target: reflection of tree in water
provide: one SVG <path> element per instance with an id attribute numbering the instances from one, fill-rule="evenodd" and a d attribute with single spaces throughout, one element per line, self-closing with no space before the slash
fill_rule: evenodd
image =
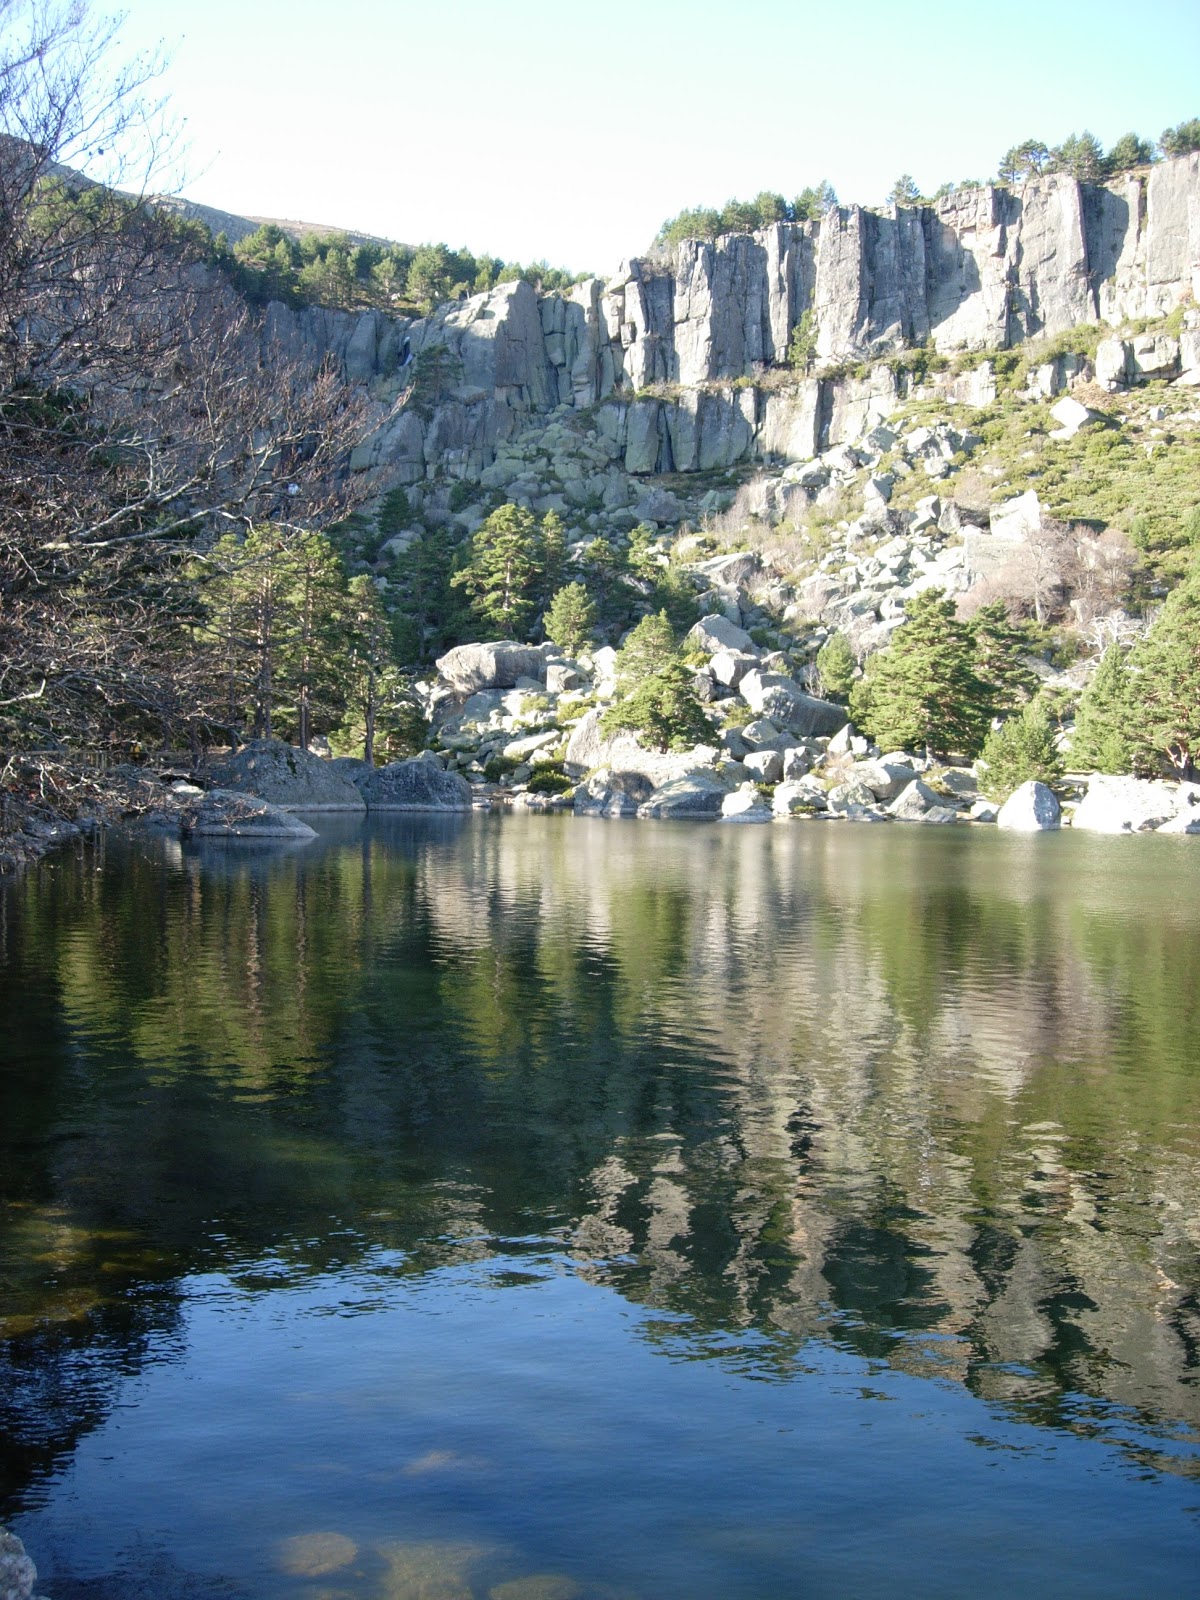
<path id="1" fill-rule="evenodd" d="M 1198 1083 L 1191 1067 L 1200 967 L 1177 878 L 1183 855 L 1070 839 L 1040 853 L 1002 839 L 803 826 L 762 831 L 640 828 L 537 819 L 452 825 L 405 821 L 336 829 L 309 853 L 184 855 L 164 865 L 150 845 L 117 852 L 108 872 L 68 860 L 5 891 L 1 977 L 14 1027 L 1 1045 L 0 1122 L 16 1148 L 0 1226 L 0 1296 L 15 1417 L 14 1483 L 69 1445 L 108 1408 L 104 1377 L 139 1362 L 151 1329 L 171 1330 L 180 1276 L 216 1267 L 254 1291 L 386 1250 L 416 1273 L 540 1232 L 568 1238 L 578 1269 L 669 1315 L 655 1334 L 667 1349 L 729 1355 L 729 1339 L 764 1371 L 788 1372 L 803 1341 L 816 1335 L 909 1370 L 955 1379 L 1039 1422 L 1090 1427 L 1086 1397 L 1196 1424 Z M 44 1384 L 51 1422 L 36 1437 L 23 1427 Z M 67 1379 L 83 1360 L 94 1375 L 69 1399 Z"/>

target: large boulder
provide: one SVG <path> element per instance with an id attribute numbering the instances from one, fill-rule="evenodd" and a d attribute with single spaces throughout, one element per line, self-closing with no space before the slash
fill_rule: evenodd
<path id="1" fill-rule="evenodd" d="M 288 810 L 361 812 L 365 809 L 363 799 L 346 771 L 310 753 L 277 739 L 254 740 L 212 769 L 214 788 L 252 795 Z"/>
<path id="2" fill-rule="evenodd" d="M 809 776 L 793 781 L 785 781 L 776 786 L 772 796 L 772 809 L 776 816 L 807 815 L 828 811 L 828 800 L 823 786 L 816 778 Z"/>
<path id="3" fill-rule="evenodd" d="M 306 842 L 316 837 L 315 830 L 288 810 L 243 792 L 217 789 L 207 792 L 184 808 L 180 817 L 181 831 L 185 837 L 218 837 L 251 840 L 289 840 L 295 842 Z"/>
<path id="4" fill-rule="evenodd" d="M 1002 806 L 996 818 L 996 824 L 1000 829 L 1025 832 L 1058 830 L 1062 814 L 1059 802 L 1048 786 L 1036 780 L 1030 780 L 1019 787 Z"/>
<path id="5" fill-rule="evenodd" d="M 516 687 L 519 679 L 526 678 L 545 683 L 546 657 L 543 647 L 522 645 L 509 640 L 456 646 L 435 662 L 440 675 L 459 695 L 471 695 L 484 690 L 509 689 Z"/>
<path id="6" fill-rule="evenodd" d="M 578 785 L 575 791 L 573 806 L 576 815 L 618 817 L 635 816 L 640 804 L 650 797 L 654 786 L 650 779 L 638 773 L 616 772 L 602 767 Z"/>
<path id="7" fill-rule="evenodd" d="M 664 820 L 716 817 L 720 815 L 725 798 L 730 792 L 729 785 L 713 771 L 698 769 L 670 780 L 657 789 L 638 807 L 637 817 Z"/>
<path id="8" fill-rule="evenodd" d="M 913 778 L 905 787 L 889 807 L 889 813 L 893 818 L 903 821 L 921 821 L 931 809 L 937 808 L 940 804 L 940 798 L 937 793 L 919 779 Z"/>
<path id="9" fill-rule="evenodd" d="M 392 763 L 384 767 L 367 771 L 357 776 L 356 783 L 369 811 L 463 811 L 471 808 L 471 791 L 466 779 L 456 772 L 447 771 L 433 762 L 417 758 Z"/>
<path id="10" fill-rule="evenodd" d="M 845 709 L 806 694 L 793 679 L 783 674 L 755 670 L 746 674 L 739 686 L 740 695 L 758 717 L 766 717 L 778 727 L 798 737 L 809 737 L 834 733 L 845 721 Z"/>
<path id="11" fill-rule="evenodd" d="M 764 823 L 773 821 L 773 814 L 757 787 L 752 783 L 744 783 L 722 800 L 721 817 L 722 822 L 745 823 Z"/>
<path id="12" fill-rule="evenodd" d="M 722 615 L 714 613 L 701 618 L 692 628 L 684 640 L 685 646 L 701 650 L 712 656 L 720 652 L 732 652 L 757 657 L 756 648 L 750 634 Z"/>
<path id="13" fill-rule="evenodd" d="M 1072 817 L 1072 828 L 1105 833 L 1125 833 L 1152 830 L 1173 819 L 1182 808 L 1179 789 L 1160 781 L 1096 774 L 1089 779 L 1087 791 Z"/>

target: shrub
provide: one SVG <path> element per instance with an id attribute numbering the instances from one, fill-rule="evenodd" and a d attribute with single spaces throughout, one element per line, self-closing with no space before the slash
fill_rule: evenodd
<path id="1" fill-rule="evenodd" d="M 532 793 L 561 794 L 572 788 L 572 781 L 567 777 L 559 763 L 541 765 L 535 770 L 528 783 L 527 790 Z"/>

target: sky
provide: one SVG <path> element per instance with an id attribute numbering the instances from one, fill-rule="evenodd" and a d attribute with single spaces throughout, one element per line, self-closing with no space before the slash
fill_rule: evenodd
<path id="1" fill-rule="evenodd" d="M 854 0 L 723 0 L 639 0 L 623 6 L 524 0 L 320 0 L 123 0 L 122 47 L 129 53 L 162 45 L 170 58 L 162 84 L 186 137 L 187 157 L 170 185 L 187 198 L 229 211 L 325 223 L 412 243 L 438 240 L 511 259 L 606 273 L 647 246 L 663 220 L 684 208 L 774 190 L 788 196 L 827 177 L 843 202 L 879 203 L 903 171 L 927 193 L 944 181 L 988 177 L 1005 149 L 1029 136 L 1053 143 L 1087 127 L 1107 146 L 1131 129 L 1149 137 L 1200 112 L 1200 0 L 1003 0 Z"/>

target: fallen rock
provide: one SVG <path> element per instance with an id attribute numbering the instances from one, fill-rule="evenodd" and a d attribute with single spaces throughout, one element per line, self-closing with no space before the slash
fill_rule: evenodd
<path id="1" fill-rule="evenodd" d="M 1036 780 L 1030 780 L 1019 787 L 1002 806 L 996 818 L 996 824 L 1000 829 L 1025 832 L 1054 830 L 1060 828 L 1061 808 L 1055 795 L 1046 785 Z"/>
<path id="2" fill-rule="evenodd" d="M 1162 781 L 1096 774 L 1090 777 L 1087 790 L 1072 819 L 1072 828 L 1103 833 L 1123 833 L 1153 830 L 1172 820 L 1182 808 L 1178 790 Z"/>
<path id="3" fill-rule="evenodd" d="M 457 773 L 447 771 L 431 762 L 417 758 L 393 763 L 381 768 L 366 771 L 355 780 L 369 811 L 462 811 L 471 809 L 471 791 L 466 779 Z"/>
<path id="4" fill-rule="evenodd" d="M 180 827 L 184 837 L 222 837 L 244 839 L 284 839 L 306 842 L 316 837 L 315 830 L 284 808 L 243 792 L 213 789 L 183 809 L 180 818 Z"/>
<path id="5" fill-rule="evenodd" d="M 213 768 L 211 774 L 215 788 L 252 795 L 288 810 L 360 812 L 365 809 L 362 798 L 348 774 L 338 766 L 281 740 L 265 739 L 252 741 Z"/>
<path id="6" fill-rule="evenodd" d="M 1072 397 L 1066 395 L 1051 407 L 1051 415 L 1060 426 L 1051 431 L 1050 437 L 1058 439 L 1073 439 L 1082 428 L 1102 424 L 1104 420 L 1102 416 Z"/>
<path id="7" fill-rule="evenodd" d="M 915 770 L 910 766 L 883 760 L 856 762 L 851 775 L 853 780 L 866 786 L 877 801 L 888 802 L 896 799 L 915 778 Z"/>

